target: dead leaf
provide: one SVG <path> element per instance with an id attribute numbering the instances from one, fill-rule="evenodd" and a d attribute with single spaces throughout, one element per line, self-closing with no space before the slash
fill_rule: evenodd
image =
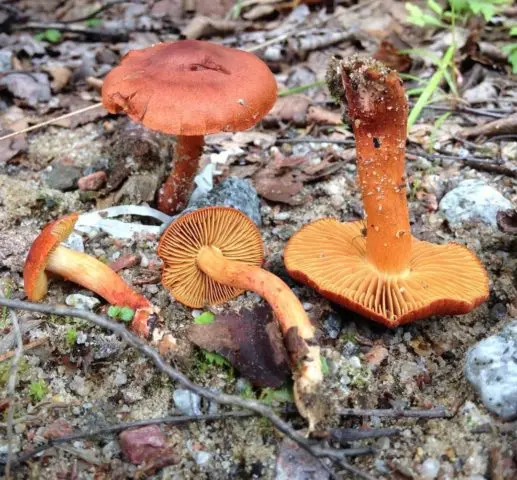
<path id="1" fill-rule="evenodd" d="M 13 138 L 1 141 L 0 142 L 0 166 L 6 163 L 21 152 L 26 150 L 28 146 L 25 135 L 18 135 Z M 9 133 L 0 130 L 0 134 Z"/>
<path id="2" fill-rule="evenodd" d="M 338 111 L 332 111 L 322 107 L 313 105 L 309 107 L 307 117 L 307 124 L 313 124 L 311 123 L 326 125 L 341 125 L 343 122 L 341 113 Z"/>
<path id="3" fill-rule="evenodd" d="M 409 55 L 401 53 L 389 40 L 383 40 L 372 57 L 380 61 L 388 67 L 396 70 L 400 72 L 407 72 L 411 69 L 412 63 L 411 57 Z"/>
<path id="4" fill-rule="evenodd" d="M 278 98 L 272 109 L 263 121 L 267 125 L 278 125 L 279 122 L 293 122 L 295 126 L 305 126 L 307 122 L 307 111 L 310 104 L 310 98 L 304 95 L 294 94 Z"/>
<path id="5" fill-rule="evenodd" d="M 305 203 L 306 199 L 302 198 L 297 198 L 296 195 L 303 189 L 303 182 L 297 179 L 295 175 L 291 172 L 285 173 L 284 175 L 276 177 L 271 174 L 271 170 L 260 170 L 253 178 L 253 182 L 258 194 L 265 199 L 275 202 L 285 203 L 291 205 L 299 205 Z"/>
<path id="6" fill-rule="evenodd" d="M 247 22 L 218 19 L 202 16 L 196 16 L 184 29 L 182 33 L 188 39 L 198 39 L 202 37 L 208 37 L 217 34 L 226 34 L 233 33 L 244 30 L 247 26 Z"/>
<path id="7" fill-rule="evenodd" d="M 198 346 L 207 350 L 216 352 L 227 358 L 238 371 L 254 385 L 264 387 L 276 388 L 282 385 L 290 375 L 288 356 L 284 346 L 278 325 L 269 306 L 259 306 L 252 309 L 243 309 L 239 312 L 217 315 L 213 323 L 208 325 L 193 325 L 189 331 L 189 339 Z"/>
<path id="8" fill-rule="evenodd" d="M 54 66 L 44 69 L 51 75 L 53 79 L 51 83 L 52 91 L 54 92 L 58 92 L 62 90 L 68 84 L 70 79 L 72 75 L 72 71 L 66 67 L 58 66 Z"/>
<path id="9" fill-rule="evenodd" d="M 510 210 L 502 211 L 497 212 L 496 218 L 497 220 L 497 225 L 500 231 L 504 233 L 508 233 L 515 234 L 517 233 L 517 209 Z"/>

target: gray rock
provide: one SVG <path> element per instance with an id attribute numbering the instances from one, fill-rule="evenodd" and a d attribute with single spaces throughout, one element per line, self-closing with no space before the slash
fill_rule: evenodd
<path id="1" fill-rule="evenodd" d="M 82 172 L 80 168 L 72 165 L 68 165 L 60 163 L 53 164 L 52 170 L 47 174 L 46 182 L 49 187 L 56 190 L 65 191 L 69 191 L 77 188 L 77 181 L 82 176 Z"/>
<path id="2" fill-rule="evenodd" d="M 97 298 L 80 294 L 71 294 L 66 297 L 65 301 L 66 305 L 83 310 L 92 311 L 96 306 L 100 304 L 100 302 Z"/>
<path id="3" fill-rule="evenodd" d="M 496 190 L 481 180 L 469 179 L 461 182 L 457 187 L 446 194 L 440 202 L 439 208 L 452 226 L 457 226 L 463 222 L 481 222 L 497 228 L 496 215 L 498 211 L 511 209 L 513 204 Z"/>
<path id="4" fill-rule="evenodd" d="M 40 102 L 48 102 L 51 98 L 51 93 L 50 86 L 47 75 L 40 73 L 32 73 L 28 74 L 24 73 L 11 73 L 0 79 L 0 86 L 6 87 L 11 94 L 26 101 L 28 105 L 35 107 Z"/>
<path id="5" fill-rule="evenodd" d="M 331 312 L 326 318 L 323 323 L 323 329 L 329 338 L 333 339 L 338 338 L 343 326 L 343 321 L 341 317 L 337 314 L 335 312 Z"/>
<path id="6" fill-rule="evenodd" d="M 0 72 L 5 72 L 11 69 L 12 68 L 11 64 L 12 58 L 12 52 L 8 50 L 0 50 Z"/>
<path id="7" fill-rule="evenodd" d="M 174 403 L 177 409 L 183 414 L 189 416 L 197 416 L 202 414 L 201 409 L 201 398 L 196 394 L 188 390 L 184 389 L 176 389 L 173 393 L 173 397 Z"/>
<path id="8" fill-rule="evenodd" d="M 261 227 L 260 202 L 256 191 L 249 181 L 236 177 L 229 177 L 213 188 L 207 195 L 189 202 L 188 207 L 185 212 L 208 206 L 227 206 L 235 208 L 239 210 L 249 217 L 257 226 Z"/>
<path id="9" fill-rule="evenodd" d="M 279 453 L 277 457 L 274 480 L 311 480 L 313 479 L 324 480 L 329 479 L 329 474 L 318 460 L 289 439 L 285 438 L 282 442 L 279 449 Z"/>
<path id="10" fill-rule="evenodd" d="M 487 409 L 507 420 L 517 418 L 517 320 L 507 325 L 497 334 L 482 340 L 468 351 L 465 366 L 465 376 L 479 391 L 483 402 Z"/>

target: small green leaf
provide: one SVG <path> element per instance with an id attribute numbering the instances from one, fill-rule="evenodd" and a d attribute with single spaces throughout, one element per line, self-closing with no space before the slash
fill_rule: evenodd
<path id="1" fill-rule="evenodd" d="M 328 363 L 326 358 L 322 356 L 320 356 L 321 362 L 321 369 L 324 376 L 328 375 L 329 373 L 329 368 Z"/>
<path id="2" fill-rule="evenodd" d="M 441 5 L 435 0 L 427 0 L 427 5 L 433 12 L 439 16 L 441 16 L 443 13 L 443 9 Z"/>
<path id="3" fill-rule="evenodd" d="M 78 333 L 76 329 L 72 327 L 67 330 L 66 337 L 66 342 L 69 347 L 73 347 L 76 343 L 78 335 Z"/>
<path id="4" fill-rule="evenodd" d="M 120 320 L 124 321 L 125 322 L 130 322 L 133 318 L 135 313 L 134 310 L 129 307 L 122 307 L 120 310 L 119 316 Z"/>
<path id="5" fill-rule="evenodd" d="M 291 389 L 287 387 L 283 387 L 278 389 L 273 389 L 268 387 L 263 389 L 259 397 L 262 402 L 269 405 L 275 402 L 282 403 L 293 402 L 294 400 L 293 395 Z"/>
<path id="6" fill-rule="evenodd" d="M 517 36 L 517 25 L 515 25 L 510 28 L 510 36 Z"/>
<path id="7" fill-rule="evenodd" d="M 86 26 L 91 28 L 100 26 L 102 24 L 103 20 L 101 18 L 97 18 L 96 17 L 88 19 L 84 22 Z"/>
<path id="8" fill-rule="evenodd" d="M 48 29 L 43 32 L 41 32 L 35 35 L 35 39 L 41 41 L 47 41 L 47 42 L 55 44 L 60 42 L 62 38 L 62 35 L 60 31 L 56 29 Z"/>
<path id="9" fill-rule="evenodd" d="M 43 380 L 39 380 L 37 381 L 33 381 L 29 386 L 29 395 L 31 399 L 35 402 L 39 402 L 43 399 L 49 389 Z"/>
<path id="10" fill-rule="evenodd" d="M 115 306 L 110 306 L 108 309 L 107 313 L 109 317 L 114 318 L 118 318 L 120 314 L 121 310 L 121 307 Z"/>
<path id="11" fill-rule="evenodd" d="M 206 311 L 194 319 L 194 323 L 198 325 L 204 325 L 211 324 L 215 321 L 215 316 L 212 312 Z"/>

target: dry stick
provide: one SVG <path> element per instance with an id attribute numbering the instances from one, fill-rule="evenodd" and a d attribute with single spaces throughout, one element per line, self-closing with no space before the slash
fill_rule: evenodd
<path id="1" fill-rule="evenodd" d="M 341 409 L 337 412 L 343 416 L 372 416 L 398 418 L 406 417 L 413 418 L 450 418 L 454 417 L 454 413 L 450 412 L 444 407 L 439 407 L 431 409 L 411 409 L 407 410 L 395 409 L 371 409 L 349 408 Z"/>
<path id="2" fill-rule="evenodd" d="M 114 6 L 125 3 L 134 3 L 129 0 L 114 0 L 114 1 L 107 3 L 86 15 L 82 17 L 76 18 L 69 20 L 62 21 L 59 23 L 65 24 L 76 23 L 86 21 L 97 16 L 98 14 L 111 8 Z"/>
<path id="3" fill-rule="evenodd" d="M 129 40 L 129 35 L 123 31 L 90 28 L 80 25 L 64 24 L 57 22 L 53 23 L 31 22 L 13 26 L 12 29 L 16 31 L 29 30 L 43 30 L 52 29 L 67 33 L 71 33 L 93 37 L 100 40 L 108 40 L 114 42 L 121 42 Z"/>
<path id="4" fill-rule="evenodd" d="M 9 375 L 7 389 L 7 397 L 9 400 L 9 405 L 7 415 L 7 439 L 8 449 L 7 462 L 5 468 L 5 476 L 6 480 L 10 480 L 11 467 L 11 463 L 13 459 L 12 443 L 14 414 L 15 406 L 15 390 L 18 365 L 23 353 L 23 345 L 22 336 L 16 313 L 13 310 L 10 315 L 17 344 L 16 350 L 9 371 Z M 0 300 L 5 299 L 0 296 Z"/>
<path id="5" fill-rule="evenodd" d="M 250 410 L 268 419 L 277 429 L 288 437 L 310 454 L 316 458 L 329 457 L 328 451 L 315 446 L 306 438 L 298 434 L 289 424 L 285 422 L 270 409 L 262 403 L 255 400 L 249 400 L 236 396 L 217 392 L 193 383 L 190 379 L 167 363 L 156 350 L 128 331 L 123 325 L 111 321 L 106 318 L 87 311 L 58 306 L 34 303 L 8 299 L 0 298 L 0 304 L 9 308 L 20 309 L 35 312 L 80 318 L 88 321 L 102 328 L 110 330 L 151 360 L 155 367 L 171 379 L 181 384 L 187 389 L 203 397 L 220 404 L 233 406 Z M 342 461 L 338 464 L 364 479 L 373 480 L 371 476 Z"/>
<path id="6" fill-rule="evenodd" d="M 18 456 L 11 464 L 14 467 L 23 463 L 42 452 L 61 444 L 107 434 L 116 433 L 133 428 L 141 427 L 151 425 L 169 424 L 180 425 L 192 422 L 213 421 L 231 418 L 244 418 L 253 416 L 253 413 L 242 411 L 229 412 L 219 414 L 192 416 L 177 416 L 158 418 L 124 423 L 112 425 L 88 432 L 83 432 L 62 436 L 55 439 L 51 439 L 39 446 Z"/>
<path id="7" fill-rule="evenodd" d="M 47 336 L 43 338 L 39 338 L 35 340 L 23 345 L 24 350 L 26 351 L 37 347 L 42 345 L 48 341 L 48 340 Z M 0 363 L 11 358 L 16 355 L 17 349 L 10 351 L 0 355 Z"/>

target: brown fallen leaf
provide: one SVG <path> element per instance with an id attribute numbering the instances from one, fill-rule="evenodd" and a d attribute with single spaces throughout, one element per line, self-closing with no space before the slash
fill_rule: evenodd
<path id="1" fill-rule="evenodd" d="M 282 339 L 278 325 L 269 306 L 258 306 L 252 309 L 243 309 L 239 312 L 217 315 L 213 323 L 206 325 L 193 325 L 189 330 L 189 339 L 201 348 L 218 353 L 223 356 L 246 378 L 255 386 L 276 388 L 281 386 L 290 376 L 289 360 Z"/>
<path id="2" fill-rule="evenodd" d="M 25 135 L 20 135 L 0 142 L 0 166 L 10 161 L 14 157 L 20 153 L 28 148 Z M 0 130 L 0 135 L 8 132 Z"/>
<path id="3" fill-rule="evenodd" d="M 313 105 L 309 107 L 306 119 L 308 124 L 312 124 L 313 123 L 317 124 L 330 125 L 341 125 L 343 121 L 341 113 L 338 111 L 332 111 L 322 107 Z"/>
<path id="4" fill-rule="evenodd" d="M 52 76 L 51 88 L 54 93 L 61 91 L 69 82 L 72 76 L 72 71 L 66 67 L 58 66 L 53 66 L 43 69 L 46 71 Z"/>
<path id="5" fill-rule="evenodd" d="M 517 234 L 517 209 L 502 211 L 497 212 L 496 218 L 498 227 L 501 232 L 506 233 Z"/>
<path id="6" fill-rule="evenodd" d="M 283 97 L 279 97 L 270 112 L 263 120 L 263 124 L 270 126 L 278 125 L 279 122 L 292 122 L 296 126 L 305 126 L 307 123 L 307 111 L 310 104 L 310 98 L 305 95 L 298 94 L 294 94 Z"/>
<path id="7" fill-rule="evenodd" d="M 229 20 L 212 18 L 205 16 L 196 16 L 191 21 L 183 30 L 183 35 L 188 39 L 198 39 L 202 37 L 208 37 L 217 34 L 226 34 L 233 33 L 244 30 L 248 26 L 247 22 L 238 21 L 240 22 Z"/>
<path id="8" fill-rule="evenodd" d="M 409 55 L 401 53 L 390 41 L 385 39 L 381 43 L 372 57 L 380 61 L 388 67 L 396 70 L 400 72 L 408 72 L 411 68 L 412 64 L 412 60 Z"/>

